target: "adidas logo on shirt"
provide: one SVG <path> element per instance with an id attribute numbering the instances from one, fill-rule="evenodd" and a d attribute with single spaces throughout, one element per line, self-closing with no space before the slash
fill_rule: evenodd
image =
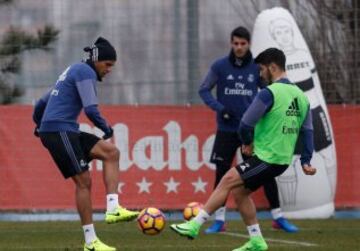
<path id="1" fill-rule="evenodd" d="M 300 112 L 298 103 L 298 99 L 296 98 L 294 98 L 287 110 L 286 112 L 286 116 L 300 116 Z"/>
<path id="2" fill-rule="evenodd" d="M 230 74 L 227 76 L 227 80 L 234 80 L 234 76 L 233 78 L 232 74 Z"/>

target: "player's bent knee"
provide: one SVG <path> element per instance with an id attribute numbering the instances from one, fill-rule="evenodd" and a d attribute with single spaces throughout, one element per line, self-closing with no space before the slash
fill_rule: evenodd
<path id="1" fill-rule="evenodd" d="M 120 151 L 115 147 L 117 146 L 112 146 L 112 147 L 108 149 L 107 156 L 107 158 L 113 160 L 118 161 L 120 156 Z"/>
<path id="2" fill-rule="evenodd" d="M 219 186 L 226 187 L 224 188 L 232 189 L 235 187 L 237 187 L 244 183 L 243 182 L 238 172 L 233 168 L 228 171 L 221 180 Z"/>
<path id="3" fill-rule="evenodd" d="M 120 153 L 116 146 L 110 143 L 103 140 L 100 140 L 93 148 L 90 153 L 91 157 L 92 157 L 95 159 L 105 160 L 118 161 L 119 159 Z"/>

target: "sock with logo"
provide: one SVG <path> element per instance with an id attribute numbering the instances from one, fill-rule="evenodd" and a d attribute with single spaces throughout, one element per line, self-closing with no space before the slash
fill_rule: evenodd
<path id="1" fill-rule="evenodd" d="M 262 237 L 262 234 L 260 229 L 259 224 L 255 224 L 253 225 L 247 226 L 247 229 L 251 239 L 252 236 L 253 237 Z"/>
<path id="2" fill-rule="evenodd" d="M 89 225 L 84 225 L 82 226 L 84 234 L 85 239 L 85 243 L 88 245 L 92 244 L 90 243 L 97 239 L 97 237 L 95 232 L 94 225 L 92 224 L 87 224 Z"/>
<path id="3" fill-rule="evenodd" d="M 271 212 L 273 219 L 276 220 L 282 217 L 283 217 L 283 215 L 281 209 L 282 208 L 274 208 L 276 209 L 272 209 Z"/>
<path id="4" fill-rule="evenodd" d="M 201 209 L 197 216 L 193 219 L 196 222 L 201 225 L 202 225 L 209 219 L 210 215 L 203 209 Z"/>
<path id="5" fill-rule="evenodd" d="M 215 220 L 226 222 L 225 221 L 226 207 L 225 206 L 220 208 L 215 212 Z"/>
<path id="6" fill-rule="evenodd" d="M 107 194 L 106 199 L 107 197 L 107 212 L 114 212 L 117 208 L 119 204 L 118 194 Z"/>

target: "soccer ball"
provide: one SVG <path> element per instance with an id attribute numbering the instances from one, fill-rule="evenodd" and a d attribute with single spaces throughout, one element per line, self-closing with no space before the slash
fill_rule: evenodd
<path id="1" fill-rule="evenodd" d="M 195 202 L 190 202 L 185 208 L 183 212 L 183 216 L 186 221 L 188 221 L 197 216 L 201 209 L 202 209 L 203 205 L 201 203 Z"/>
<path id="2" fill-rule="evenodd" d="M 148 235 L 156 235 L 158 234 L 164 229 L 165 225 L 165 217 L 163 213 L 158 209 L 156 208 L 150 207 L 142 210 L 139 215 L 137 219 L 139 229 L 145 234 Z"/>

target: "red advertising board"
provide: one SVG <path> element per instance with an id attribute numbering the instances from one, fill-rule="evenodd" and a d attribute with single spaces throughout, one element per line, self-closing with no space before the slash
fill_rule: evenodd
<path id="1" fill-rule="evenodd" d="M 112 140 L 120 150 L 120 172 L 118 189 L 121 203 L 130 208 L 141 208 L 148 206 L 170 209 L 183 208 L 186 203 L 193 201 L 205 202 L 213 188 L 214 174 L 214 166 L 208 162 L 214 138 L 215 125 L 214 114 L 203 106 L 184 107 L 176 106 L 103 106 L 102 113 L 114 127 L 115 135 Z M 74 186 L 71 180 L 64 180 L 46 150 L 38 139 L 33 136 L 32 106 L 1 106 L 0 111 L 0 210 L 7 210 L 43 210 L 74 209 Z M 332 106 L 330 110 L 338 155 L 338 187 L 336 201 L 337 207 L 360 207 L 360 199 L 358 186 L 355 181 L 360 180 L 360 172 L 356 165 L 360 159 L 356 146 L 360 139 L 359 133 L 360 107 L 345 107 Z M 91 166 L 91 173 L 93 180 L 93 198 L 94 208 L 101 209 L 105 207 L 105 192 L 102 180 L 102 167 L 100 162 L 92 161 Z M 89 121 L 81 117 L 81 129 L 101 135 L 99 130 L 94 128 Z M 258 191 L 254 197 L 258 207 L 268 207 L 262 191 Z M 230 206 L 234 204 L 230 201 Z"/>

